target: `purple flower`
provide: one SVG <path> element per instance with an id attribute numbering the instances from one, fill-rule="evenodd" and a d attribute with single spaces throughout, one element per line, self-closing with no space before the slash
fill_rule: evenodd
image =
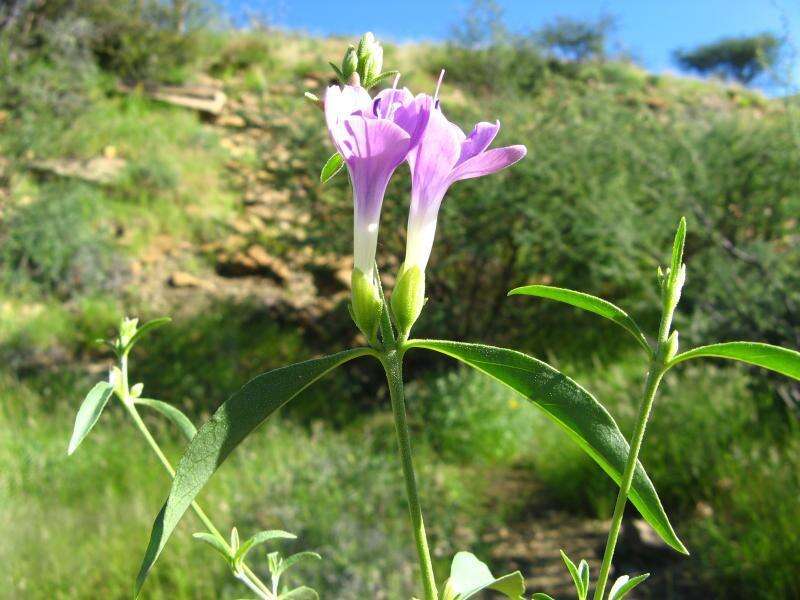
<path id="1" fill-rule="evenodd" d="M 496 172 L 515 163 L 524 157 L 527 151 L 523 144 L 487 150 L 500 128 L 499 121 L 493 123 L 479 122 L 467 137 L 459 127 L 447 120 L 436 101 L 420 143 L 407 154 L 412 176 L 412 198 L 408 224 L 406 254 L 404 270 L 417 266 L 423 274 L 432 249 L 440 205 L 447 190 L 456 181 L 483 176 Z"/>
<path id="2" fill-rule="evenodd" d="M 327 126 L 333 143 L 347 166 L 354 193 L 354 267 L 371 276 L 375 257 L 381 207 L 388 182 L 395 170 L 407 157 L 410 151 L 419 143 L 431 113 L 432 99 L 428 96 L 420 95 L 415 98 L 406 88 L 385 90 L 372 99 L 364 88 L 349 85 L 344 87 L 332 86 L 327 89 L 324 102 Z"/>

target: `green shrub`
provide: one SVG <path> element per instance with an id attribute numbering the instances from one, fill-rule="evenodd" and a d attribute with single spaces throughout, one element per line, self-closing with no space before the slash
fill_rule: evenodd
<path id="1" fill-rule="evenodd" d="M 80 185 L 65 184 L 44 187 L 42 197 L 21 206 L 11 206 L 9 217 L 0 224 L 0 267 L 4 284 L 12 289 L 23 290 L 31 286 L 44 292 L 64 298 L 71 298 L 86 292 L 112 288 L 116 283 L 112 275 L 116 266 L 114 254 L 109 242 L 109 232 L 101 231 L 93 220 L 95 197 L 92 188 Z"/>
<path id="2" fill-rule="evenodd" d="M 535 426 L 538 422 L 534 410 L 524 398 L 482 374 L 463 370 L 457 370 L 447 374 L 412 382 L 407 389 L 408 402 L 415 419 L 421 424 L 421 432 L 429 441 L 430 445 L 448 459 L 472 463 L 477 461 L 495 465 L 512 464 L 530 452 L 536 443 Z"/>

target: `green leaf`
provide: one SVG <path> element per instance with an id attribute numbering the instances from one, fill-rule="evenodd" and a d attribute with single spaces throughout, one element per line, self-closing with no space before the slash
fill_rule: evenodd
<path id="1" fill-rule="evenodd" d="M 143 335 L 153 330 L 169 323 L 173 320 L 169 317 L 161 317 L 147 322 L 137 329 L 136 331 L 122 351 L 123 354 L 129 352 Z"/>
<path id="2" fill-rule="evenodd" d="M 513 600 L 520 600 L 525 590 L 523 577 L 519 571 L 498 578 L 494 577 L 488 567 L 471 553 L 462 551 L 457 553 L 452 562 L 448 587 L 458 600 L 466 600 L 476 595 L 481 591 L 490 589 L 496 591 Z"/>
<path id="3" fill-rule="evenodd" d="M 678 355 L 670 362 L 669 367 L 693 358 L 704 357 L 710 357 L 732 359 L 768 369 L 795 379 L 800 380 L 800 352 L 768 344 L 752 342 L 743 342 L 739 341 L 713 344 L 692 349 Z"/>
<path id="4" fill-rule="evenodd" d="M 531 596 L 531 600 L 555 600 L 554 598 L 547 594 L 543 593 L 534 593 L 532 597 Z"/>
<path id="5" fill-rule="evenodd" d="M 541 361 L 516 351 L 483 345 L 434 340 L 413 340 L 407 343 L 407 347 L 428 349 L 448 355 L 490 376 L 525 396 L 568 433 L 577 444 L 593 458 L 618 485 L 628 457 L 629 447 L 613 418 L 593 396 L 572 380 Z M 653 485 L 641 464 L 637 464 L 629 497 L 641 514 L 669 546 L 684 554 L 689 553 L 676 535 L 663 508 Z"/>
<path id="6" fill-rule="evenodd" d="M 170 419 L 180 430 L 190 442 L 196 433 L 196 428 L 184 413 L 174 406 L 159 400 L 147 398 L 136 398 L 134 401 L 135 404 L 145 406 L 155 410 Z"/>
<path id="7" fill-rule="evenodd" d="M 670 277 L 673 281 L 676 278 L 682 264 L 683 258 L 687 225 L 685 217 L 682 217 L 679 224 L 674 240 L 672 254 L 671 258 Z"/>
<path id="8" fill-rule="evenodd" d="M 303 587 L 296 588 L 288 592 L 279 595 L 279 600 L 319 600 L 319 596 L 317 592 L 311 588 L 303 586 Z"/>
<path id="9" fill-rule="evenodd" d="M 585 600 L 586 592 L 583 585 L 583 581 L 578 569 L 573 562 L 568 557 L 564 551 L 560 550 L 561 557 L 569 572 L 576 588 L 577 594 L 579 600 Z"/>
<path id="10" fill-rule="evenodd" d="M 589 566 L 586 560 L 582 559 L 578 566 L 578 574 L 580 578 L 583 592 L 582 597 L 584 600 L 587 596 L 589 591 L 589 585 L 590 575 Z"/>
<path id="11" fill-rule="evenodd" d="M 338 79 L 341 84 L 345 84 L 346 82 L 344 76 L 339 67 L 332 62 L 329 62 L 329 65 L 332 67 L 336 74 Z"/>
<path id="12" fill-rule="evenodd" d="M 373 78 L 364 84 L 364 88 L 368 90 L 370 89 L 382 81 L 391 77 L 395 77 L 399 72 L 395 70 L 391 70 L 382 73 L 379 75 Z"/>
<path id="13" fill-rule="evenodd" d="M 292 555 L 286 558 L 283 562 L 280 571 L 281 574 L 285 572 L 290 568 L 300 562 L 307 560 L 321 560 L 322 558 L 318 553 L 311 551 L 304 551 Z"/>
<path id="14" fill-rule="evenodd" d="M 245 437 L 273 413 L 327 373 L 353 359 L 374 353 L 370 348 L 359 348 L 273 370 L 255 377 L 224 403 L 199 430 L 187 447 L 177 469 L 167 500 L 156 519 L 152 529 L 150 541 L 137 578 L 135 592 L 137 596 L 147 576 L 179 521 L 194 499 L 216 470 Z"/>
<path id="15" fill-rule="evenodd" d="M 72 434 L 67 451 L 68 455 L 72 455 L 77 448 L 93 427 L 97 422 L 113 392 L 113 386 L 108 382 L 99 382 L 92 388 L 83 401 L 77 413 Z"/>
<path id="16" fill-rule="evenodd" d="M 243 561 L 248 553 L 254 546 L 262 544 L 274 539 L 296 539 L 297 536 L 288 532 L 279 530 L 268 530 L 259 532 L 244 542 L 236 553 L 236 560 L 239 562 Z"/>
<path id="17" fill-rule="evenodd" d="M 529 285 L 510 290 L 509 295 L 525 295 L 546 298 L 560 301 L 607 318 L 619 325 L 632 335 L 649 355 L 651 350 L 645 336 L 635 321 L 623 310 L 617 306 L 601 298 L 577 291 L 545 285 Z"/>
<path id="18" fill-rule="evenodd" d="M 230 550 L 215 536 L 206 532 L 198 532 L 193 534 L 193 537 L 204 542 L 213 548 L 229 561 L 231 559 Z"/>
<path id="19" fill-rule="evenodd" d="M 622 576 L 616 580 L 609 593 L 609 600 L 621 600 L 634 588 L 649 577 L 649 572 L 630 579 L 627 575 Z"/>
<path id="20" fill-rule="evenodd" d="M 344 165 L 343 157 L 337 152 L 332 155 L 326 162 L 321 171 L 320 176 L 320 182 L 324 184 L 337 175 Z"/>

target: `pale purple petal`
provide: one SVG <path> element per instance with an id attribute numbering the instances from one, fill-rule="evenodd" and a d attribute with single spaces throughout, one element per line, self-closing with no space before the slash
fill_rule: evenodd
<path id="1" fill-rule="evenodd" d="M 426 204 L 438 203 L 449 185 L 449 176 L 458 159 L 460 152 L 460 142 L 450 123 L 438 109 L 431 111 L 427 126 L 418 146 L 409 152 L 408 159 L 412 174 L 412 212 L 422 210 Z"/>
<path id="2" fill-rule="evenodd" d="M 458 165 L 452 172 L 450 178 L 450 182 L 473 178 L 494 173 L 511 165 L 522 159 L 526 154 L 527 150 L 524 145 L 515 145 L 507 147 L 492 149 L 481 153 L 474 157 Z"/>
<path id="3" fill-rule="evenodd" d="M 461 153 L 458 162 L 460 164 L 472 158 L 487 149 L 496 136 L 500 128 L 500 124 L 498 120 L 495 123 L 481 122 L 475 125 L 471 133 L 462 141 L 461 148 Z"/>
<path id="4" fill-rule="evenodd" d="M 342 155 L 350 171 L 355 194 L 358 211 L 371 217 L 379 214 L 384 191 L 392 174 L 399 164 L 407 157 L 410 135 L 390 121 L 383 119 L 371 119 L 361 116 L 351 116 L 343 122 L 342 129 L 346 135 L 341 139 Z"/>
<path id="5" fill-rule="evenodd" d="M 403 129 L 411 136 L 410 147 L 413 148 L 419 143 L 427 127 L 432 110 L 433 102 L 430 96 L 423 94 L 419 94 L 403 104 L 394 111 L 392 120 Z"/>
<path id="6" fill-rule="evenodd" d="M 367 91 L 359 86 L 345 86 L 341 88 L 337 86 L 330 86 L 326 91 L 324 103 L 326 122 L 331 138 L 337 150 L 341 152 L 341 141 L 346 135 L 342 128 L 344 120 L 352 115 L 368 109 L 370 105 L 371 99 Z"/>

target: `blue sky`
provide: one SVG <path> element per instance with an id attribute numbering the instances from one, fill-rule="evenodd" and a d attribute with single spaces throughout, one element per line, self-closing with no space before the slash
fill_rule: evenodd
<path id="1" fill-rule="evenodd" d="M 800 0 L 619 0 L 615 1 L 565 0 L 500 0 L 508 26 L 513 30 L 521 32 L 534 29 L 560 15 L 591 19 L 610 14 L 616 17 L 617 25 L 612 41 L 612 48 L 621 49 L 633 55 L 640 64 L 655 72 L 674 70 L 670 55 L 675 48 L 692 46 L 724 36 L 749 34 L 771 31 L 781 36 L 787 35 L 790 42 L 789 56 L 800 42 Z M 398 3 L 381 0 L 220 0 L 229 13 L 240 17 L 248 11 L 259 11 L 278 25 L 321 34 L 332 33 L 357 35 L 369 29 L 380 37 L 400 41 L 423 39 L 438 40 L 446 38 L 451 28 L 466 12 L 470 4 L 469 0 L 406 0 Z M 800 73 L 796 58 L 790 58 L 797 80 Z"/>

